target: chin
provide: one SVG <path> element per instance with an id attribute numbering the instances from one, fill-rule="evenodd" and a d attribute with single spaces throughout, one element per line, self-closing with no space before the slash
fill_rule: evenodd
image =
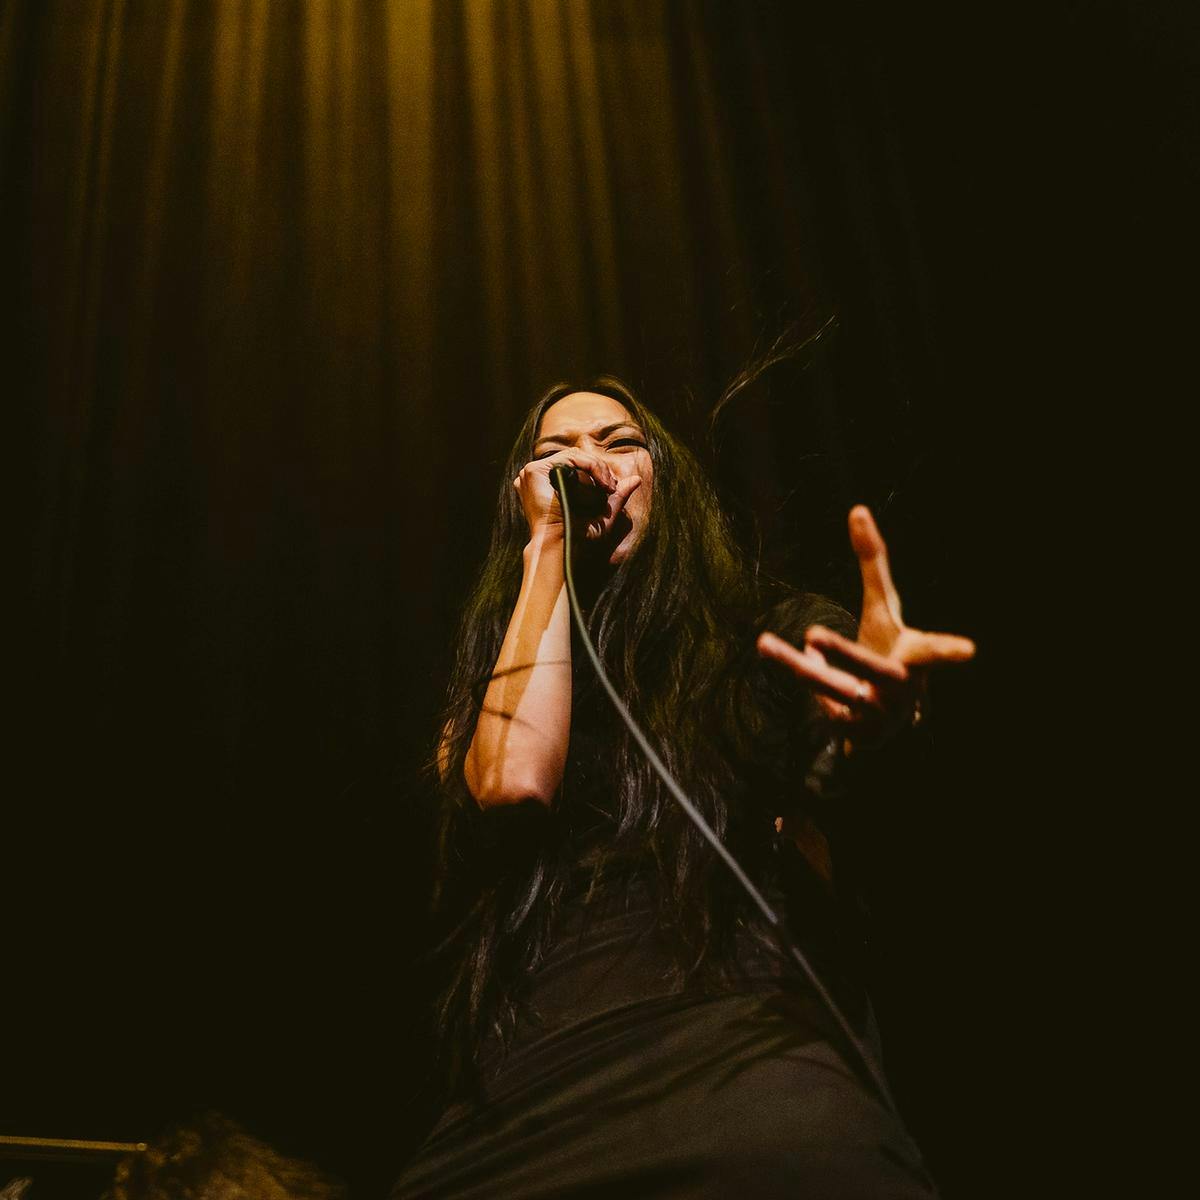
<path id="1" fill-rule="evenodd" d="M 629 531 L 621 541 L 614 546 L 608 558 L 609 565 L 615 566 L 627 560 L 633 553 L 639 538 L 639 530 L 635 528 Z"/>

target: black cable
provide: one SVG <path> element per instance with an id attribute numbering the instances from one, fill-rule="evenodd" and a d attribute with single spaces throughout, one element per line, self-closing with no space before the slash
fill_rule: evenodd
<path id="1" fill-rule="evenodd" d="M 855 1032 L 781 919 L 667 769 L 639 727 L 609 679 L 589 636 L 576 593 L 572 563 L 572 528 L 567 476 L 573 476 L 576 468 L 568 464 L 556 464 L 550 469 L 551 480 L 562 506 L 564 530 L 564 573 L 570 605 L 576 627 L 601 684 L 649 762 L 670 793 L 737 879 L 767 921 L 783 952 L 796 962 L 857 1056 L 887 1108 L 899 1118 L 896 1106 L 881 1070 L 870 1051 Z"/>

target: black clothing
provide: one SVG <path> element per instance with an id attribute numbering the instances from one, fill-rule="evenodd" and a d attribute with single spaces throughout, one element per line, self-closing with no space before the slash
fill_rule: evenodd
<path id="1" fill-rule="evenodd" d="M 860 1074 L 840 1032 L 797 968 L 746 922 L 739 923 L 726 972 L 676 984 L 678 948 L 656 920 L 655 864 L 636 839 L 596 877 L 593 862 L 610 849 L 616 815 L 612 790 L 613 715 L 586 682 L 575 691 L 567 769 L 553 815 L 540 807 L 475 814 L 463 855 L 479 881 L 519 877 L 521 856 L 553 843 L 559 861 L 573 864 L 549 946 L 522 988 L 519 1020 L 506 1054 L 494 1036 L 485 1040 L 480 1057 L 478 1089 L 450 1106 L 395 1186 L 393 1200 L 426 1198 L 513 1200 L 663 1197 L 684 1200 L 721 1197 L 912 1198 L 936 1195 L 914 1144 Z M 768 899 L 789 913 L 789 927 L 860 1037 L 873 1044 L 874 1024 L 855 966 L 862 936 L 853 905 L 836 897 L 790 842 L 771 833 L 773 816 L 787 813 L 822 818 L 831 806 L 834 752 L 825 730 L 815 740 L 811 696 L 763 665 L 750 645 L 738 677 L 755 682 L 756 713 L 767 714 L 733 762 L 729 800 L 731 850 L 769 891 Z M 713 904 L 737 906 L 742 897 L 717 887 Z M 784 619 L 771 626 L 801 641 Z"/>
<path id="2" fill-rule="evenodd" d="M 588 898 L 581 887 L 564 908 L 559 936 L 531 983 L 529 1009 L 506 1058 L 493 1042 L 483 1052 L 481 1095 L 450 1107 L 396 1185 L 392 1200 L 428 1198 L 658 1197 L 696 1200 L 721 1197 L 914 1198 L 935 1195 L 913 1142 L 842 1056 L 829 1016 L 797 975 L 747 938 L 738 950 L 742 978 L 731 990 L 669 989 L 670 950 L 656 934 L 647 887 L 635 879 L 614 880 Z M 859 1009 L 857 1025 L 870 1037 L 869 1019 Z"/>

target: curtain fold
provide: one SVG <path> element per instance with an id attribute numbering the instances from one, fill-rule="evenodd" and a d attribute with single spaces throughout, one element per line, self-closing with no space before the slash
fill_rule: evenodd
<path id="1" fill-rule="evenodd" d="M 27 394 L 30 598 L 27 766 L 43 848 L 68 830 L 82 848 L 70 872 L 47 852 L 45 871 L 66 904 L 118 929 L 142 921 L 158 956 L 140 965 L 140 983 L 173 995 L 150 1040 L 203 998 L 215 1029 L 241 1028 L 232 999 L 188 974 L 197 956 L 235 965 L 266 1014 L 280 998 L 255 947 L 306 961 L 305 929 L 318 929 L 329 975 L 271 1037 L 297 1037 L 343 978 L 358 979 L 386 944 L 400 962 L 423 892 L 418 767 L 430 747 L 459 604 L 484 552 L 501 461 L 524 409 L 549 382 L 604 370 L 625 376 L 701 446 L 707 409 L 745 360 L 790 325 L 810 331 L 836 311 L 842 326 L 837 354 L 783 374 L 723 417 L 712 468 L 747 537 L 783 530 L 782 565 L 797 582 L 835 589 L 854 574 L 844 546 L 844 513 L 852 499 L 897 497 L 892 528 L 923 527 L 926 562 L 908 560 L 911 577 L 929 580 L 952 548 L 929 488 L 905 511 L 924 396 L 937 394 L 940 302 L 923 265 L 917 210 L 881 67 L 887 28 L 820 6 L 657 0 L 13 0 L 0 7 L 0 197 L 18 350 L 11 376 Z M 141 1037 L 111 963 L 97 1002 L 115 1034 Z"/>

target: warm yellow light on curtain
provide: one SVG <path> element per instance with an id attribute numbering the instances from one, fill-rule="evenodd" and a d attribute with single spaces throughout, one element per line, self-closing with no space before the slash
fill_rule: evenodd
<path id="1" fill-rule="evenodd" d="M 436 265 L 433 260 L 433 166 L 434 144 L 433 105 L 433 44 L 434 0 L 391 0 L 386 9 L 385 45 L 386 115 L 386 152 L 384 164 L 387 206 L 384 216 L 388 231 L 389 258 L 383 265 L 389 281 L 390 315 L 403 332 L 410 365 L 405 389 L 395 399 L 407 421 L 428 410 L 433 391 L 431 363 L 433 354 L 429 299 L 436 291 Z M 394 339 L 398 332 L 380 329 L 380 337 Z"/>
<path id="2" fill-rule="evenodd" d="M 71 586 L 85 490 L 87 453 L 95 398 L 95 378 L 110 195 L 109 180 L 125 2 L 116 0 L 110 7 L 96 6 L 74 25 L 64 20 L 62 40 L 54 46 L 58 53 L 46 78 L 48 90 L 59 86 L 66 95 L 79 95 L 79 108 L 72 114 L 55 113 L 58 122 L 50 132 L 72 146 L 65 189 L 66 211 L 53 206 L 42 216 L 67 231 L 58 249 L 73 286 L 49 298 L 57 319 L 49 323 L 55 344 L 51 357 L 47 401 L 54 423 L 67 434 L 62 454 L 46 467 L 45 487 L 50 500 L 37 544 L 57 547 L 57 562 L 39 564 L 38 570 L 55 576 L 67 595 Z"/>
<path id="3" fill-rule="evenodd" d="M 683 185 L 684 174 L 679 157 L 679 117 L 673 92 L 664 4 L 647 6 L 635 0 L 621 0 L 615 4 L 599 6 L 595 41 L 602 106 L 617 167 L 615 186 L 632 190 L 637 196 L 653 197 L 654 222 L 658 235 L 653 259 L 638 265 L 640 269 L 682 281 L 688 279 L 689 271 L 685 232 L 690 226 Z M 676 302 L 684 308 L 688 297 L 680 293 Z"/>
<path id="4" fill-rule="evenodd" d="M 184 30 L 189 0 L 171 0 L 165 22 L 163 62 L 154 115 L 154 129 L 146 176 L 138 306 L 134 332 L 137 343 L 136 359 L 143 368 L 148 359 L 162 241 L 167 215 L 166 211 L 171 153 L 175 146 L 174 134 Z"/>
<path id="5" fill-rule="evenodd" d="M 269 45 L 268 32 L 271 0 L 217 0 L 214 23 L 213 94 L 210 153 L 212 165 L 209 182 L 210 194 L 207 212 L 214 249 L 221 247 L 216 302 L 224 311 L 247 300 L 254 287 L 251 275 L 255 259 L 254 242 L 270 232 L 257 227 L 263 103 Z"/>
<path id="6" fill-rule="evenodd" d="M 333 0 L 309 0 L 299 18 L 303 26 L 303 137 L 304 171 L 302 200 L 306 243 L 334 250 L 332 242 L 336 236 L 337 214 L 332 162 L 334 137 L 345 135 L 345 131 L 336 129 L 333 118 L 332 90 L 334 86 L 333 69 L 331 61 Z M 323 263 L 332 271 L 337 265 L 337 253 L 326 253 L 306 260 L 306 289 L 314 294 L 331 288 L 331 281 L 321 269 Z M 330 314 L 333 321 L 342 299 L 335 287 L 328 294 L 337 297 Z"/>
<path id="7" fill-rule="evenodd" d="M 262 457 L 286 413 L 265 417 L 254 401 L 282 370 L 297 372 L 285 401 L 298 461 L 351 462 L 360 442 L 383 436 L 393 458 L 404 453 L 402 425 L 418 423 L 431 446 L 444 436 L 429 412 L 448 399 L 450 360 L 488 380 L 468 397 L 488 444 L 501 441 L 539 383 L 585 369 L 624 369 L 670 328 L 693 329 L 718 303 L 738 310 L 721 328 L 743 319 L 739 239 L 721 107 L 702 10 L 637 0 L 388 0 L 162 0 L 152 21 L 127 0 L 52 8 L 43 91 L 47 139 L 71 146 L 46 194 L 60 235 L 48 250 L 74 284 L 49 296 L 45 320 L 55 378 L 48 402 L 71 435 L 46 473 L 55 521 L 76 522 L 82 500 L 65 480 L 81 480 L 98 384 L 97 348 L 114 294 L 120 296 L 122 349 L 111 390 L 114 462 L 144 452 L 162 410 L 158 389 L 172 387 L 164 331 L 197 356 L 191 379 L 209 400 L 190 414 L 187 434 L 200 460 L 230 464 L 233 475 Z M 710 255 L 721 260 L 730 296 L 698 295 Z M 6 9 L 0 31 L 5 78 L 12 77 L 13 19 Z"/>
<path id="8" fill-rule="evenodd" d="M 463 8 L 473 149 L 475 157 L 481 253 L 480 274 L 485 297 L 486 333 L 490 373 L 496 380 L 509 381 L 513 370 L 508 347 L 514 321 L 519 323 L 520 305 L 511 303 L 509 280 L 511 276 L 508 225 L 509 206 L 507 192 L 508 165 L 496 67 L 495 14 L 493 0 L 471 0 Z M 503 386 L 498 389 L 493 403 L 502 403 Z"/>
<path id="9" fill-rule="evenodd" d="M 583 169 L 582 189 L 586 211 L 581 236 L 590 251 L 591 276 L 585 283 L 594 293 L 593 311 L 598 314 L 597 344 L 608 347 L 618 361 L 623 357 L 623 345 L 609 161 L 604 138 L 604 117 L 597 74 L 596 49 L 589 18 L 589 5 L 572 4 L 567 7 L 567 20 L 564 32 L 564 46 L 575 92 L 577 131 L 582 151 Z"/>
<path id="10" fill-rule="evenodd" d="M 508 203 L 514 222 L 515 246 L 513 283 L 521 300 L 515 307 L 526 319 L 517 334 L 529 361 L 544 373 L 551 372 L 549 348 L 554 338 L 550 326 L 555 311 L 550 294 L 550 265 L 542 236 L 553 206 L 562 200 L 552 181 L 536 178 L 533 160 L 537 110 L 529 103 L 532 67 L 522 25 L 533 23 L 530 9 L 501 3 L 497 7 L 498 19 L 492 44 L 500 70 L 501 101 L 508 120 L 505 168 L 509 178 Z"/>

